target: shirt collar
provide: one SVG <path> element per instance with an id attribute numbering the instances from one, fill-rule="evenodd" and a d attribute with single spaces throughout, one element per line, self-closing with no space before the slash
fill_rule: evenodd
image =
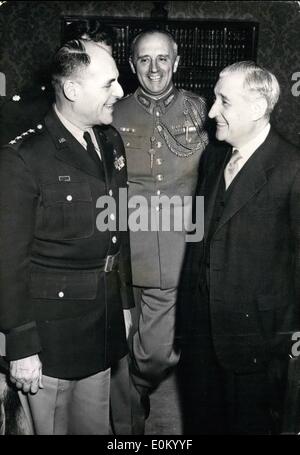
<path id="1" fill-rule="evenodd" d="M 58 111 L 56 104 L 54 104 L 54 110 L 56 114 L 61 122 L 65 127 L 75 138 L 78 142 L 86 148 L 86 143 L 83 137 L 84 132 L 83 130 L 72 123 Z"/>
<path id="2" fill-rule="evenodd" d="M 265 140 L 269 133 L 270 129 L 270 123 L 268 123 L 263 129 L 256 137 L 240 147 L 238 147 L 239 152 L 242 157 L 242 159 L 246 161 L 259 147 Z M 233 150 L 237 149 L 233 146 Z"/>
<path id="3" fill-rule="evenodd" d="M 178 95 L 178 91 L 173 84 L 172 86 L 165 95 L 158 99 L 151 98 L 140 86 L 135 93 L 135 97 L 138 103 L 147 111 L 151 114 L 153 113 L 154 109 L 159 107 L 162 113 L 165 113 L 169 107 L 173 104 Z"/>

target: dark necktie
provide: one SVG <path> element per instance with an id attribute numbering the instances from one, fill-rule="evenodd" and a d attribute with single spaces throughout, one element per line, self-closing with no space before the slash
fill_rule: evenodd
<path id="1" fill-rule="evenodd" d="M 95 162 L 96 164 L 102 168 L 103 167 L 102 162 L 95 148 L 90 135 L 88 131 L 84 132 L 83 137 L 86 142 L 87 146 L 87 151 L 90 156 Z"/>

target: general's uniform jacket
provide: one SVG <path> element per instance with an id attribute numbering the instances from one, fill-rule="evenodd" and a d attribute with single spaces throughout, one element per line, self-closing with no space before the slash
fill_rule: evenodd
<path id="1" fill-rule="evenodd" d="M 101 149 L 104 171 L 91 159 L 86 151 L 61 123 L 52 109 L 42 124 L 20 136 L 2 149 L 0 157 L 0 329 L 6 333 L 7 355 L 9 360 L 19 359 L 38 353 L 43 364 L 43 373 L 50 376 L 64 378 L 77 378 L 96 373 L 109 367 L 127 352 L 122 306 L 129 309 L 133 301 L 130 289 L 131 276 L 129 243 L 126 232 L 97 230 L 96 222 L 101 209 L 96 206 L 100 196 L 113 196 L 116 202 L 116 213 L 111 212 L 111 218 L 118 220 L 118 187 L 126 188 L 127 179 L 123 145 L 118 133 L 111 127 L 95 127 L 94 131 Z M 120 271 L 103 272 L 105 258 L 109 255 L 116 255 L 120 250 Z"/>
<path id="2" fill-rule="evenodd" d="M 167 95 L 156 101 L 151 98 L 140 88 L 133 94 L 119 101 L 115 107 L 114 118 L 114 125 L 120 133 L 124 142 L 128 165 L 129 191 L 129 200 L 133 203 L 129 210 L 129 221 L 131 229 L 134 213 L 141 213 L 141 225 L 149 230 L 130 231 L 133 285 L 166 289 L 177 286 L 185 248 L 185 230 L 182 222 L 181 229 L 176 231 L 173 227 L 174 212 L 171 208 L 170 232 L 161 230 L 159 223 L 162 219 L 158 204 L 158 198 L 178 196 L 182 202 L 184 196 L 193 196 L 196 184 L 199 159 L 208 141 L 205 129 L 206 107 L 204 100 L 195 94 L 174 87 Z M 151 221 L 157 230 L 150 231 Z M 175 206 L 181 205 L 176 201 Z M 138 199 L 141 195 L 144 199 Z"/>
<path id="3" fill-rule="evenodd" d="M 182 336 L 187 341 L 195 333 L 200 343 L 202 334 L 197 331 L 197 318 L 203 302 L 196 298 L 198 286 L 208 286 L 211 333 L 217 358 L 224 368 L 243 373 L 260 370 L 265 367 L 270 359 L 287 359 L 291 349 L 293 332 L 299 331 L 300 273 L 300 156 L 299 151 L 282 139 L 271 129 L 267 138 L 246 163 L 228 188 L 229 193 L 221 216 L 214 230 L 210 230 L 214 214 L 218 189 L 222 179 L 226 161 L 231 153 L 231 148 L 225 145 L 209 146 L 203 156 L 203 163 L 198 194 L 204 196 L 205 212 L 205 230 L 203 242 L 188 245 L 181 285 L 180 319 L 183 329 Z"/>

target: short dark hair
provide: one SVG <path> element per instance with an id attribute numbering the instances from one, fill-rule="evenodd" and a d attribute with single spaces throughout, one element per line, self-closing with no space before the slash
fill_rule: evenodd
<path id="1" fill-rule="evenodd" d="M 84 43 L 85 40 L 73 40 L 66 43 L 58 49 L 53 58 L 52 63 L 51 69 L 52 83 L 54 87 L 61 86 L 62 79 L 68 77 L 73 74 L 77 71 L 81 69 L 86 68 L 90 63 L 90 57 L 86 51 Z"/>
<path id="2" fill-rule="evenodd" d="M 136 47 L 139 41 L 145 36 L 154 34 L 159 33 L 165 35 L 169 39 L 172 44 L 174 51 L 176 57 L 178 52 L 178 47 L 176 42 L 174 38 L 171 33 L 165 30 L 161 29 L 159 29 L 149 28 L 142 31 L 137 34 L 133 39 L 131 43 L 130 50 L 130 55 L 133 61 Z"/>
<path id="3" fill-rule="evenodd" d="M 68 24 L 65 30 L 64 37 L 64 42 L 67 42 L 71 40 L 78 39 L 82 38 L 84 35 L 84 39 L 93 41 L 97 42 L 101 42 L 109 46 L 113 46 L 116 39 L 116 32 L 112 27 L 108 25 L 103 23 L 96 19 L 80 19 L 82 20 L 77 20 Z"/>

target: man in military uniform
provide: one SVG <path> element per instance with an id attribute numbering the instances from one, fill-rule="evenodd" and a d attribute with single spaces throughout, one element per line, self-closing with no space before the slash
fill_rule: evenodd
<path id="1" fill-rule="evenodd" d="M 0 145 L 4 145 L 25 130 L 31 129 L 32 125 L 38 123 L 47 113 L 54 100 L 54 95 L 52 86 L 48 77 L 48 68 L 45 68 L 42 75 L 35 75 L 38 80 L 43 80 L 43 82 L 36 82 L 34 86 L 27 87 L 10 99 L 6 99 L 0 106 Z M 113 28 L 101 22 L 98 19 L 86 18 L 79 21 L 75 21 L 66 26 L 64 33 L 64 42 L 81 38 L 94 41 L 106 49 L 112 56 L 113 47 L 113 43 L 115 39 L 115 32 Z"/>
<path id="2" fill-rule="evenodd" d="M 117 103 L 114 115 L 114 125 L 121 134 L 125 147 L 128 165 L 129 187 L 129 200 L 135 196 L 144 196 L 145 205 L 139 208 L 143 214 L 159 222 L 160 206 L 152 207 L 150 197 L 190 196 L 194 194 L 197 177 L 198 162 L 207 142 L 207 134 L 204 128 L 206 117 L 206 107 L 203 98 L 184 90 L 177 90 L 173 84 L 172 77 L 178 66 L 177 44 L 169 33 L 156 30 L 149 30 L 139 34 L 132 43 L 130 64 L 132 71 L 137 75 L 140 85 L 136 92 Z M 133 282 L 138 316 L 137 329 L 133 336 L 131 348 L 133 381 L 141 397 L 141 403 L 149 405 L 148 395 L 150 390 L 157 386 L 169 369 L 178 363 L 179 355 L 174 346 L 175 320 L 177 289 L 185 248 L 185 231 L 151 231 L 131 230 L 130 235 Z M 143 432 L 144 417 L 141 416 L 141 425 L 137 431 Z"/>
<path id="3" fill-rule="evenodd" d="M 124 94 L 117 80 L 118 73 L 114 60 L 108 52 L 91 41 L 77 40 L 66 44 L 57 53 L 53 62 L 53 81 L 56 97 L 56 103 L 46 117 L 44 122 L 24 133 L 2 149 L 0 156 L 0 311 L 1 317 L 0 328 L 6 335 L 6 356 L 10 363 L 10 376 L 17 388 L 27 394 L 36 434 L 109 434 L 109 418 L 110 368 L 127 354 L 127 346 L 123 311 L 133 305 L 130 260 L 128 233 L 105 229 L 99 223 L 101 197 L 113 196 L 117 211 L 109 214 L 109 220 L 118 222 L 118 188 L 126 187 L 127 177 L 122 140 L 114 128 L 110 127 L 114 104 Z"/>

